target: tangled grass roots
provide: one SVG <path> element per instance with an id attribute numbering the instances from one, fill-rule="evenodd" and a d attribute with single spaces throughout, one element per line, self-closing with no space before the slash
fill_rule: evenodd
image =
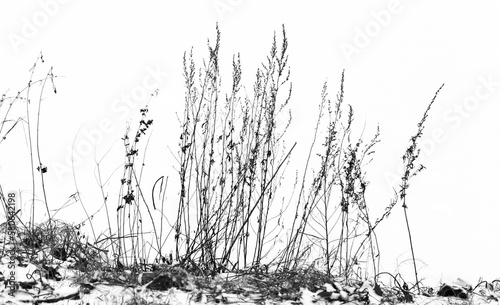
<path id="1" fill-rule="evenodd" d="M 33 254 L 41 252 L 45 254 L 50 254 L 53 258 L 64 261 L 70 257 L 76 260 L 77 266 L 93 269 L 98 269 L 102 264 L 102 260 L 99 254 L 96 250 L 86 244 L 79 232 L 78 228 L 73 225 L 57 219 L 52 220 L 33 225 L 23 225 L 17 226 L 17 231 L 16 240 L 21 246 L 31 250 Z M 7 237 L 7 224 L 3 222 L 0 226 L 0 233 Z"/>
<path id="2" fill-rule="evenodd" d="M 291 295 L 299 293 L 303 287 L 315 292 L 326 283 L 334 283 L 335 277 L 313 268 L 298 268 L 294 270 L 282 271 L 277 271 L 266 273 L 245 272 L 237 273 L 225 279 L 221 278 L 208 279 L 207 277 L 197 276 L 194 280 L 196 287 L 203 289 L 213 290 L 218 285 L 226 291 L 237 293 L 246 293 L 250 288 L 272 298 L 278 298 L 286 293 Z"/>

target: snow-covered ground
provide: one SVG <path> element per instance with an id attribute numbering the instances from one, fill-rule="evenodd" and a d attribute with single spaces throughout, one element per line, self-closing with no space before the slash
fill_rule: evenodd
<path id="1" fill-rule="evenodd" d="M 45 267 L 28 264 L 16 268 L 19 275 L 15 292 L 11 292 L 8 283 L 0 286 L 0 304 L 206 304 L 375 304 L 395 304 L 408 302 L 420 305 L 427 304 L 497 304 L 500 297 L 500 286 L 497 282 L 480 284 L 475 287 L 461 280 L 435 287 L 421 287 L 421 294 L 416 293 L 416 288 L 407 289 L 396 286 L 389 287 L 382 283 L 377 287 L 370 281 L 354 281 L 344 285 L 341 280 L 332 278 L 328 283 L 311 287 L 300 287 L 283 277 L 279 282 L 273 275 L 260 276 L 229 274 L 219 275 L 201 285 L 200 280 L 188 275 L 185 281 L 181 279 L 182 287 L 169 287 L 175 280 L 162 281 L 164 286 L 150 285 L 162 276 L 169 276 L 167 271 L 157 273 L 158 277 L 152 277 L 146 282 L 139 280 L 139 284 L 113 284 L 106 272 L 96 272 L 92 277 L 83 277 L 81 273 L 71 269 L 70 264 L 61 264 L 57 270 L 60 277 L 49 276 Z M 0 270 L 4 275 L 9 273 L 8 263 L 1 263 Z M 130 272 L 123 272 L 123 276 L 130 275 Z M 115 280 L 119 281 L 119 275 Z"/>

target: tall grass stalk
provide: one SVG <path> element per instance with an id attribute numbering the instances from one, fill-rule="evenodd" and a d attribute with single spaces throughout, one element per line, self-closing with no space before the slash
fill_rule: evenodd
<path id="1" fill-rule="evenodd" d="M 125 159 L 123 176 L 120 181 L 121 183 L 119 203 L 117 209 L 117 222 L 118 228 L 117 237 L 118 243 L 117 264 L 133 265 L 137 267 L 142 266 L 148 261 L 148 256 L 145 249 L 146 243 L 144 239 L 145 234 L 143 224 L 143 216 L 140 207 L 142 203 L 144 205 L 151 221 L 157 257 L 161 254 L 160 238 L 148 202 L 144 196 L 141 184 L 142 170 L 145 163 L 143 158 L 141 165 L 141 170 L 138 176 L 136 169 L 136 159 L 139 154 L 139 147 L 137 146 L 152 124 L 153 120 L 147 118 L 148 106 L 140 110 L 142 117 L 139 123 L 138 129 L 133 137 L 130 136 L 130 129 L 129 125 L 123 138 L 125 151 Z M 145 153 L 147 149 L 147 144 L 142 157 L 145 158 Z"/>
<path id="2" fill-rule="evenodd" d="M 439 87 L 432 100 L 429 104 L 421 120 L 417 125 L 417 132 L 410 140 L 410 144 L 402 158 L 404 166 L 404 173 L 402 177 L 399 194 L 402 201 L 402 206 L 404 210 L 405 219 L 411 250 L 416 284 L 419 294 L 420 292 L 420 288 L 417 271 L 415 256 L 407 212 L 408 207 L 406 203 L 407 191 L 409 187 L 409 180 L 426 168 L 421 163 L 416 169 L 414 164 L 420 154 L 420 149 L 417 144 L 418 139 L 422 137 L 424 128 L 424 124 L 428 116 L 430 110 L 444 84 Z"/>
<path id="3" fill-rule="evenodd" d="M 40 117 L 42 101 L 45 98 L 44 93 L 48 81 L 52 86 L 53 93 L 56 95 L 57 91 L 53 80 L 58 77 L 53 74 L 53 67 L 50 68 L 43 78 L 35 81 L 35 74 L 38 65 L 44 64 L 43 54 L 40 53 L 32 67 L 29 70 L 30 76 L 27 86 L 21 90 L 13 97 L 7 98 L 4 93 L 0 101 L 0 109 L 3 105 L 4 101 L 10 100 L 9 105 L 5 112 L 4 118 L 0 123 L 0 145 L 20 122 L 26 123 L 27 129 L 27 141 L 30 160 L 31 187 L 32 199 L 30 227 L 32 232 L 34 231 L 35 213 L 35 207 L 37 188 L 37 179 L 35 173 L 35 168 L 40 174 L 41 184 L 41 188 L 43 195 L 45 208 L 49 222 L 49 230 L 52 231 L 51 220 L 51 214 L 49 209 L 44 175 L 47 171 L 47 167 L 42 162 L 40 150 Z M 39 85 L 39 92 L 37 113 L 36 120 L 36 127 L 32 124 L 30 109 L 34 106 L 31 100 L 31 91 L 34 85 Z M 17 119 L 11 124 L 12 120 L 8 118 L 14 104 L 21 101 L 25 102 L 25 109 L 26 117 Z M 3 130 L 8 125 L 12 126 L 2 134 Z M 32 128 L 36 128 L 36 132 L 34 137 Z M 35 158 L 37 159 L 37 166 L 35 163 Z"/>

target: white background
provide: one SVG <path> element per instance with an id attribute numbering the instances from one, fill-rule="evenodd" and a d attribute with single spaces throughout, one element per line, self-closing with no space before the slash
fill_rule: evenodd
<path id="1" fill-rule="evenodd" d="M 291 103 L 293 118 L 290 139 L 299 142 L 288 171 L 302 170 L 306 153 L 311 141 L 323 82 L 328 79 L 331 98 L 337 93 L 341 72 L 345 69 L 345 99 L 355 110 L 355 123 L 365 127 L 369 137 L 380 123 L 382 142 L 376 146 L 375 160 L 367 169 L 370 182 L 368 203 L 375 219 L 389 202 L 403 154 L 428 104 L 441 84 L 445 82 L 426 124 L 422 159 L 427 169 L 413 180 L 407 199 L 416 255 L 427 266 L 420 271 L 430 284 L 459 277 L 474 283 L 482 276 L 489 281 L 500 276 L 499 203 L 497 196 L 499 165 L 497 158 L 499 143 L 500 44 L 498 40 L 500 2 L 493 1 L 303 1 L 226 0 L 184 1 L 64 1 L 49 0 L 22 2 L 12 0 L 0 2 L 0 93 L 11 96 L 27 84 L 30 68 L 41 51 L 46 63 L 37 67 L 39 79 L 53 66 L 58 94 L 47 94 L 42 104 L 41 137 L 42 158 L 49 170 L 46 177 L 50 209 L 61 207 L 75 191 L 73 172 L 60 169 L 70 166 L 71 148 L 75 146 L 75 175 L 85 208 L 93 214 L 101 205 L 102 199 L 94 177 L 95 159 L 100 159 L 111 147 L 111 153 L 102 161 L 107 176 L 122 164 L 121 138 L 127 121 L 136 122 L 147 99 L 138 95 L 145 86 L 159 88 L 159 95 L 150 101 L 150 117 L 154 122 L 146 168 L 146 188 L 161 175 L 169 176 L 169 204 L 175 205 L 178 185 L 174 160 L 168 146 L 175 154 L 180 130 L 176 116 L 183 108 L 182 55 L 192 47 L 197 60 L 207 57 L 206 42 L 215 38 L 215 25 L 218 20 L 222 36 L 221 59 L 223 82 L 230 83 L 231 55 L 241 52 L 245 84 L 250 93 L 255 69 L 268 53 L 274 32 L 281 38 L 281 25 L 285 24 L 289 41 L 291 76 L 294 87 Z M 19 125 L 0 146 L 0 182 L 4 190 L 22 190 L 24 210 L 30 204 L 31 180 L 26 143 L 26 125 Z M 391 272 L 408 270 L 409 247 L 402 209 L 400 203 L 378 230 L 382 255 L 382 269 Z M 68 221 L 79 222 L 85 218 L 81 205 L 74 204 L 58 213 Z M 25 103 L 12 111 L 12 119 L 23 115 Z M 43 205 L 38 201 L 37 210 L 43 218 Z M 109 187 L 110 198 L 119 191 Z M 157 71 L 155 80 L 149 71 Z M 129 105 L 126 96 L 133 96 Z M 0 110 L 3 117 L 6 105 Z M 38 188 L 37 199 L 42 198 Z"/>

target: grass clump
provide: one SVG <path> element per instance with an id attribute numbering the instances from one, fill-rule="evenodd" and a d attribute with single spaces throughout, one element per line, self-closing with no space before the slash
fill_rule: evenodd
<path id="1" fill-rule="evenodd" d="M 429 105 L 403 157 L 405 169 L 400 187 L 382 215 L 376 219 L 370 213 L 366 195 L 369 184 L 365 169 L 371 161 L 381 134 L 378 127 L 366 141 L 362 135 L 356 137 L 354 131 L 355 117 L 353 108 L 344 101 L 344 71 L 341 76 L 339 91 L 333 100 L 329 98 L 328 83 L 324 83 L 320 98 L 318 117 L 302 176 L 298 175 L 287 206 L 278 197 L 296 142 L 290 146 L 283 141 L 292 121 L 290 107 L 292 93 L 291 74 L 288 64 L 288 41 L 284 26 L 279 44 L 275 34 L 266 60 L 256 72 L 252 95 L 248 96 L 241 83 L 243 73 L 239 54 L 232 57 L 232 83 L 227 94 L 223 95 L 219 53 L 222 36 L 217 26 L 215 43 L 208 42 L 208 56 L 201 65 L 197 64 L 192 51 L 183 56 L 183 74 L 185 89 L 184 112 L 180 118 L 179 150 L 176 156 L 179 191 L 175 209 L 165 210 L 166 176 L 160 176 L 149 190 L 144 187 L 145 161 L 149 138 L 143 142 L 154 121 L 148 118 L 148 104 L 140 110 L 140 118 L 135 135 L 129 124 L 123 137 L 124 158 L 121 177 L 102 177 L 101 160 L 96 161 L 96 177 L 100 188 L 107 221 L 105 231 L 95 235 L 93 218 L 97 212 L 88 211 L 79 196 L 73 197 L 80 202 L 87 217 L 77 226 L 58 221 L 50 212 L 44 177 L 47 170 L 40 156 L 39 129 L 41 100 L 45 86 L 51 82 L 56 93 L 52 69 L 39 81 L 33 81 L 13 98 L 2 97 L 0 111 L 4 111 L 4 119 L 0 123 L 0 146 L 18 124 L 26 124 L 29 130 L 34 129 L 35 141 L 29 136 L 30 164 L 33 196 L 41 187 L 48 220 L 35 225 L 35 204 L 31 210 L 30 219 L 20 232 L 24 246 L 36 253 L 44 252 L 61 261 L 73 258 L 88 281 L 94 271 L 107 270 L 109 277 L 124 283 L 136 283 L 139 274 L 175 264 L 202 278 L 197 285 L 220 285 L 205 279 L 225 273 L 235 273 L 259 289 L 267 288 L 269 295 L 279 296 L 290 290 L 305 286 L 312 289 L 329 281 L 360 282 L 370 278 L 378 285 L 380 251 L 377 242 L 376 227 L 387 218 L 398 201 L 402 200 L 414 263 L 415 259 L 406 209 L 406 202 L 409 179 L 422 170 L 423 166 L 413 168 L 419 155 L 418 140 L 423 134 L 424 124 L 436 96 Z M 30 89 L 36 82 L 42 86 L 35 123 L 30 123 L 29 100 Z M 105 187 L 111 178 L 120 181 L 115 206 L 111 205 Z M 26 102 L 26 119 L 10 120 L 9 115 L 14 103 Z M 91 236 L 80 231 L 87 222 L 91 225 Z M 5 196 L 0 187 L 0 199 L 6 207 Z M 415 268 L 415 284 L 420 293 L 418 276 Z M 319 257 L 310 258 L 312 253 L 319 253 Z M 35 171 L 39 171 L 40 179 L 35 178 Z"/>
<path id="2" fill-rule="evenodd" d="M 282 173 L 282 169 L 295 145 L 287 150 L 281 140 L 287 128 L 278 129 L 276 118 L 279 113 L 285 111 L 290 98 L 289 71 L 287 65 L 287 40 L 283 28 L 283 40 L 280 52 L 274 37 L 267 63 L 257 70 L 253 98 L 241 95 L 241 64 L 238 55 L 233 58 L 233 82 L 230 93 L 221 102 L 220 91 L 221 85 L 218 54 L 220 45 L 220 33 L 217 28 L 216 46 L 209 46 L 209 57 L 198 74 L 192 52 L 184 57 L 184 74 L 186 90 L 185 108 L 180 139 L 179 165 L 180 193 L 175 228 L 175 257 L 184 265 L 189 265 L 200 272 L 214 274 L 222 271 L 253 268 L 258 268 L 272 245 L 266 248 L 266 237 L 277 234 L 275 229 L 268 226 L 271 216 L 280 220 L 281 215 L 270 215 Z M 288 86 L 288 90 L 281 99 L 282 86 Z"/>

